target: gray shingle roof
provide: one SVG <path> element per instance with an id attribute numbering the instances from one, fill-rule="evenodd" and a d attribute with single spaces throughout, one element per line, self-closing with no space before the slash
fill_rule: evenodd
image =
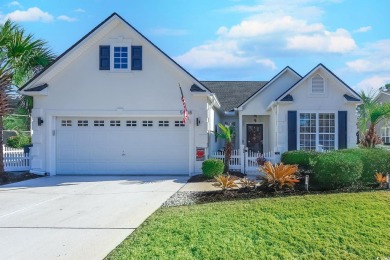
<path id="1" fill-rule="evenodd" d="M 230 111 L 243 103 L 255 93 L 262 88 L 263 88 L 267 81 L 201 81 L 201 83 L 217 96 L 218 100 L 221 105 L 221 109 L 225 111 Z"/>

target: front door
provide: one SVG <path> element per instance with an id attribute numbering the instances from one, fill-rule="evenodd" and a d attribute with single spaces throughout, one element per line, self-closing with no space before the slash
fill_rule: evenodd
<path id="1" fill-rule="evenodd" d="M 254 152 L 258 152 L 263 153 L 263 125 L 261 124 L 247 124 L 247 146 L 250 151 Z"/>

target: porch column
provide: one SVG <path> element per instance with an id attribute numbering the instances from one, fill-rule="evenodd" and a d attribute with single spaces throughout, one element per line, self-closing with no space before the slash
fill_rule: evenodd
<path id="1" fill-rule="evenodd" d="M 240 156 L 241 154 L 240 163 L 240 169 L 243 174 L 244 172 L 245 164 L 245 160 L 244 149 L 245 145 L 243 144 L 243 140 L 242 131 L 243 127 L 242 124 L 243 124 L 241 111 L 238 111 L 239 115 L 239 138 Z"/>

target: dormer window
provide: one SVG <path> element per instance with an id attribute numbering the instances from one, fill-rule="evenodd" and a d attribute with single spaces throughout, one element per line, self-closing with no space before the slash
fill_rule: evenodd
<path id="1" fill-rule="evenodd" d="M 312 94 L 324 94 L 325 92 L 324 80 L 321 76 L 317 74 L 312 79 Z"/>

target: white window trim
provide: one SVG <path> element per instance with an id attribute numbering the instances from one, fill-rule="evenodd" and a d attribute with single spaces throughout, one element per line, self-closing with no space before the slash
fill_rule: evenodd
<path id="1" fill-rule="evenodd" d="M 390 124 L 382 127 L 381 128 L 380 137 L 383 143 L 383 144 L 388 143 L 390 142 Z M 382 140 L 385 138 L 385 141 Z M 386 142 L 387 141 L 389 142 Z"/>
<path id="2" fill-rule="evenodd" d="M 111 44 L 110 59 L 110 71 L 113 72 L 130 72 L 131 70 L 131 44 L 127 43 L 113 43 L 115 44 Z M 127 47 L 128 49 L 128 57 L 127 55 L 128 63 L 128 68 L 126 69 L 118 69 L 114 68 L 114 48 L 117 47 Z"/>
<path id="3" fill-rule="evenodd" d="M 316 115 L 316 148 L 318 147 L 319 143 L 319 114 L 322 113 L 333 113 L 335 116 L 335 150 L 338 150 L 338 111 L 326 111 L 328 110 L 318 112 L 306 110 L 301 110 L 303 111 L 297 111 L 297 150 L 301 150 L 300 147 L 300 129 L 299 125 L 300 115 L 302 113 L 315 113 Z"/>

